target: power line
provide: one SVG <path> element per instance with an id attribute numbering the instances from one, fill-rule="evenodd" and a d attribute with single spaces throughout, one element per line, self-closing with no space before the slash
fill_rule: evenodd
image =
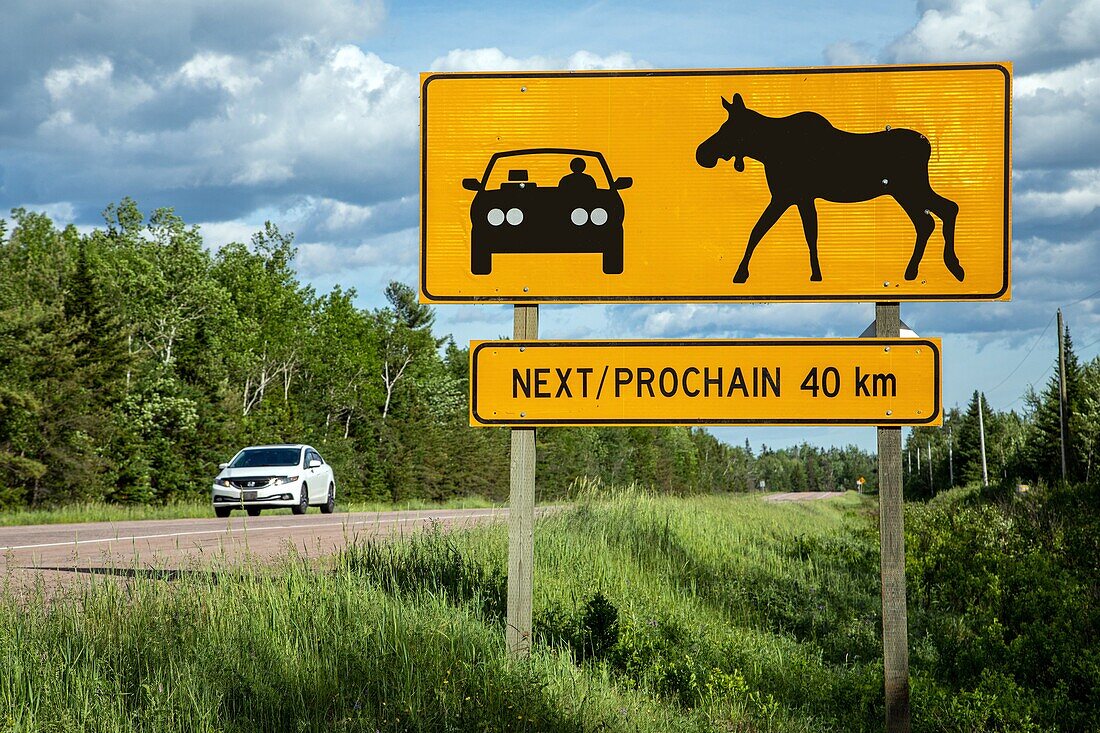
<path id="1" fill-rule="evenodd" d="M 1100 338 L 1095 340 L 1077 348 L 1082 351 L 1089 348 L 1094 345 L 1100 344 Z"/>
<path id="2" fill-rule="evenodd" d="M 1002 386 L 1014 375 L 1030 356 L 1049 329 L 1056 316 L 1052 315 L 1050 319 L 1039 336 L 1035 340 L 1025 355 L 1012 371 L 999 383 L 994 387 L 986 391 L 991 392 L 995 391 Z"/>
<path id="3" fill-rule="evenodd" d="M 1093 298 L 1100 294 L 1100 289 L 1099 289 L 1081 298 L 1066 305 L 1062 306 L 1063 309 L 1079 304 L 1085 301 Z"/>
<path id="4" fill-rule="evenodd" d="M 1047 332 L 1054 321 L 1057 314 L 1051 316 L 1044 328 L 1020 361 L 1005 378 L 1002 379 L 998 384 L 986 391 L 986 393 L 994 392 L 1009 381 L 1014 374 L 1020 369 L 1030 356 Z M 1091 293 L 1067 304 L 1061 307 L 1064 309 L 1071 307 L 1092 299 L 1100 294 L 1100 288 Z M 1096 340 L 1085 346 L 1079 348 L 1082 350 L 1100 342 L 1100 340 Z M 1017 401 L 1021 398 L 1019 396 L 1012 404 Z M 1039 381 L 1041 377 L 1034 381 Z"/>
<path id="5" fill-rule="evenodd" d="M 1027 385 L 1033 389 L 1035 384 L 1041 382 L 1053 368 L 1053 364 L 1052 364 L 1039 376 Z M 1007 409 L 1025 397 L 1027 393 L 1024 393 L 1005 405 L 1004 409 Z"/>

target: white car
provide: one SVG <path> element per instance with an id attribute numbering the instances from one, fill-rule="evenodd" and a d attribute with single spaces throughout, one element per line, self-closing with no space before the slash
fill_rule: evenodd
<path id="1" fill-rule="evenodd" d="M 212 503 L 217 517 L 228 517 L 234 508 L 244 508 L 250 517 L 259 515 L 263 509 L 291 507 L 293 514 L 304 514 L 310 505 L 319 506 L 322 513 L 333 513 L 335 504 L 335 487 L 333 471 L 316 450 L 307 444 L 254 446 L 243 449 L 230 462 L 219 465 L 220 472 L 214 481 L 212 491 Z"/>

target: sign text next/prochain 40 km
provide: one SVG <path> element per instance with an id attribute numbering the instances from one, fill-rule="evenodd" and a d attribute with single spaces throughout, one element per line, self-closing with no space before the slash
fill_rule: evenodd
<path id="1" fill-rule="evenodd" d="M 475 342 L 471 344 L 471 423 L 475 425 L 512 424 L 684 424 L 745 423 L 752 420 L 775 424 L 939 424 L 940 343 L 933 339 L 846 339 L 790 340 L 746 341 Z"/>
<path id="2" fill-rule="evenodd" d="M 594 367 L 544 367 L 512 369 L 512 398 L 543 399 L 601 399 L 605 385 L 612 387 L 615 399 L 631 393 L 638 398 L 669 398 L 682 395 L 688 398 L 765 398 L 782 396 L 782 366 L 727 367 L 723 366 L 653 367 L 646 366 L 616 367 L 605 366 L 597 379 Z M 897 376 L 890 372 L 872 372 L 856 364 L 850 381 L 853 397 L 897 397 Z M 810 392 L 814 397 L 836 398 L 842 390 L 841 371 L 836 366 L 814 367 L 801 377 L 799 389 Z"/>

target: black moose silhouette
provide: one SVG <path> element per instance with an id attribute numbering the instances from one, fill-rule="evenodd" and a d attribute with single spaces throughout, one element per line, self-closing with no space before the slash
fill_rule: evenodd
<path id="1" fill-rule="evenodd" d="M 734 159 L 734 168 L 743 172 L 745 156 L 762 162 L 772 198 L 752 229 L 744 255 L 732 281 L 743 284 L 749 276 L 749 263 L 756 245 L 790 206 L 798 206 L 809 251 L 812 281 L 822 280 L 817 253 L 818 221 L 815 200 L 846 203 L 866 201 L 885 195 L 892 196 L 910 217 L 916 231 L 915 248 L 904 274 L 906 280 L 915 280 L 928 240 L 936 225 L 930 213 L 936 214 L 943 224 L 945 266 L 961 282 L 965 275 L 953 248 L 958 204 L 937 194 L 931 187 L 928 174 L 931 146 L 925 135 L 913 130 L 887 127 L 885 131 L 862 134 L 836 129 L 823 115 L 808 111 L 776 119 L 747 108 L 740 94 L 735 94 L 731 102 L 721 99 L 729 117 L 716 132 L 697 147 L 696 160 L 701 167 L 714 168 L 720 160 Z"/>

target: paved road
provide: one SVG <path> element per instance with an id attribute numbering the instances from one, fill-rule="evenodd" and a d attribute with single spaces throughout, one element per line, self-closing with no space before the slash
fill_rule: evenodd
<path id="1" fill-rule="evenodd" d="M 36 577 L 64 579 L 65 575 L 116 574 L 121 569 L 144 568 L 161 572 L 238 562 L 246 558 L 275 559 L 294 549 L 298 554 L 314 558 L 334 554 L 357 538 L 398 534 L 418 530 L 435 522 L 454 529 L 507 518 L 507 509 L 437 510 L 429 510 L 321 515 L 314 512 L 303 516 L 283 515 L 252 517 L 234 515 L 229 519 L 156 520 L 11 527 L 0 528 L 0 578 L 14 579 L 19 585 Z"/>
<path id="2" fill-rule="evenodd" d="M 783 493 L 775 493 L 764 496 L 764 501 L 777 502 L 811 501 L 843 496 L 848 492 L 787 492 Z"/>

